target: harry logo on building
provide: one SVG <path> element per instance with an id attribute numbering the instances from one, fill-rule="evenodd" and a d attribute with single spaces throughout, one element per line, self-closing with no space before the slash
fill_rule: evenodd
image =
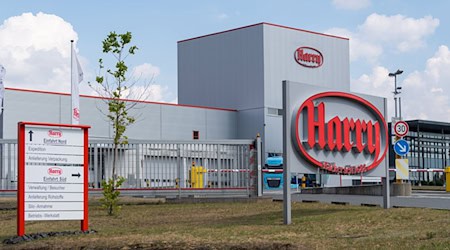
<path id="1" fill-rule="evenodd" d="M 298 47 L 294 53 L 294 58 L 298 64 L 303 65 L 301 66 L 312 68 L 316 68 L 320 67 L 323 63 L 323 56 L 321 52 L 316 49 L 309 47 Z"/>
<path id="2" fill-rule="evenodd" d="M 323 92 L 315 95 L 307 99 L 300 107 L 296 115 L 295 124 L 295 139 L 298 150 L 303 158 L 313 165 L 333 173 L 342 174 L 357 174 L 369 171 L 379 165 L 384 158 L 387 150 L 387 127 L 383 116 L 379 110 L 369 102 L 361 97 L 346 93 L 338 92 Z"/>

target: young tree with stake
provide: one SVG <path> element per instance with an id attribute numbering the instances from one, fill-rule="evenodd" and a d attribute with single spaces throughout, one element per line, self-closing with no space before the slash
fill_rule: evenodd
<path id="1" fill-rule="evenodd" d="M 96 77 L 97 87 L 90 85 L 100 95 L 105 98 L 108 108 L 108 113 L 104 114 L 112 124 L 113 130 L 113 147 L 112 176 L 110 179 L 102 181 L 103 195 L 102 202 L 109 215 L 116 214 L 119 210 L 118 202 L 120 191 L 118 190 L 125 180 L 123 177 L 117 175 L 117 169 L 120 146 L 128 143 L 128 138 L 125 134 L 127 127 L 135 122 L 136 118 L 128 113 L 138 103 L 123 100 L 131 94 L 131 88 L 138 82 L 127 75 L 128 67 L 124 60 L 130 55 L 134 55 L 138 49 L 135 45 L 130 45 L 132 38 L 131 32 L 127 32 L 123 34 L 117 34 L 113 31 L 102 41 L 103 53 L 112 55 L 115 61 L 114 67 L 110 68 L 105 67 L 103 59 L 99 59 L 99 75 Z M 146 91 L 142 91 L 140 95 L 134 96 L 141 100 Z M 149 81 L 143 90 L 148 90 L 150 82 Z"/>

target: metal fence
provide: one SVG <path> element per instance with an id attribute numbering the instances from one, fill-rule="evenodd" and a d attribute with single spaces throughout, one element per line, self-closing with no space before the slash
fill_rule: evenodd
<path id="1" fill-rule="evenodd" d="M 144 141 L 130 140 L 128 144 L 118 146 L 117 155 L 116 174 L 127 179 L 121 187 L 127 191 L 138 191 L 147 195 L 178 195 L 204 195 L 208 196 L 219 195 L 255 195 L 257 191 L 257 149 L 253 147 L 254 140 L 195 141 Z M 112 165 L 114 154 L 114 143 L 110 140 L 89 140 L 89 188 L 94 189 L 101 188 L 102 181 L 112 177 Z M 0 140 L 1 153 L 0 172 L 0 190 L 15 190 L 17 186 L 17 140 Z"/>
<path id="2" fill-rule="evenodd" d="M 0 187 L 1 190 L 13 190 L 17 189 L 17 176 L 18 172 L 17 163 L 17 140 L 0 140 Z"/>

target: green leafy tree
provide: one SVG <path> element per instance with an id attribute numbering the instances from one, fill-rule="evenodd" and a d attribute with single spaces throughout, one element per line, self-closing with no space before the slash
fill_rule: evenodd
<path id="1" fill-rule="evenodd" d="M 117 179 L 111 178 L 108 180 L 102 180 L 103 197 L 100 200 L 101 204 L 102 202 L 102 207 L 107 210 L 108 215 L 111 215 L 118 214 L 121 208 L 118 203 L 119 199 L 120 192 L 119 189 L 125 180 L 126 179 L 120 176 Z"/>
<path id="2" fill-rule="evenodd" d="M 114 146 L 113 150 L 112 173 L 112 177 L 108 180 L 102 181 L 103 195 L 102 203 L 107 210 L 109 215 L 112 215 L 119 211 L 118 201 L 120 193 L 119 189 L 125 180 L 124 178 L 117 175 L 117 168 L 120 146 L 128 143 L 128 138 L 125 134 L 127 127 L 135 122 L 136 118 L 128 113 L 138 102 L 130 102 L 123 100 L 130 95 L 131 89 L 138 81 L 128 76 L 128 67 L 124 60 L 130 55 L 134 55 L 138 48 L 131 44 L 132 36 L 131 32 L 127 32 L 123 34 L 117 34 L 113 31 L 102 41 L 103 53 L 113 56 L 113 67 L 109 68 L 105 66 L 102 58 L 99 59 L 99 73 L 96 79 L 96 86 L 89 85 L 100 95 L 104 97 L 108 107 L 108 113 L 103 113 L 112 124 L 113 130 L 113 142 Z M 134 95 L 135 99 L 142 99 L 150 83 L 149 81 L 140 95 Z"/>

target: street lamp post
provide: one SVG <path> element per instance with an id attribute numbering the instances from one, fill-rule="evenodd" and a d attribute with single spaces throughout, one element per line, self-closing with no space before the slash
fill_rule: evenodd
<path id="1" fill-rule="evenodd" d="M 403 71 L 399 69 L 397 71 L 393 73 L 389 73 L 388 77 L 394 77 L 394 90 L 393 95 L 394 93 L 395 111 L 395 119 L 397 120 L 401 120 L 401 101 L 400 97 L 398 98 L 399 102 L 398 107 L 397 104 L 397 95 L 400 94 L 401 87 L 397 87 L 397 79 L 396 81 L 397 75 L 399 75 L 403 73 Z M 396 135 L 395 137 L 395 141 L 399 140 L 401 138 Z M 395 157 L 395 159 L 399 159 L 402 157 L 396 154 Z M 401 179 L 397 179 L 398 184 L 399 183 L 403 183 Z M 394 121 L 393 119 L 391 126 L 394 126 Z M 399 110 L 399 114 L 398 115 L 397 110 Z M 397 167 L 397 161 L 396 163 L 396 169 Z"/>
<path id="2" fill-rule="evenodd" d="M 389 73 L 388 77 L 394 77 L 394 90 L 393 95 L 394 93 L 395 111 L 395 118 L 401 118 L 401 99 L 400 97 L 398 98 L 399 102 L 397 106 L 397 95 L 401 93 L 400 90 L 402 89 L 401 87 L 397 87 L 397 79 L 396 81 L 397 75 L 403 74 L 403 70 L 398 69 L 397 71 L 393 73 Z M 397 114 L 397 109 L 400 112 L 398 113 Z"/>

